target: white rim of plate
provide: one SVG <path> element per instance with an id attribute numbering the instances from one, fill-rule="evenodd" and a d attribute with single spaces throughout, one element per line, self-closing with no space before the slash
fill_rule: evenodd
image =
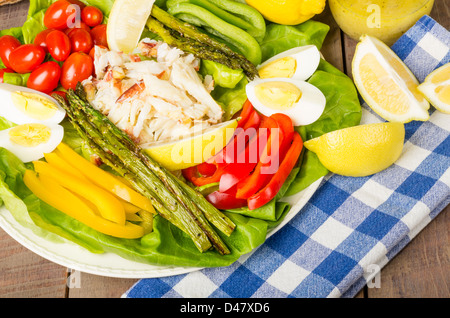
<path id="1" fill-rule="evenodd" d="M 91 253 L 86 249 L 72 242 L 61 238 L 65 242 L 59 243 L 49 241 L 38 235 L 28 228 L 24 227 L 16 221 L 10 212 L 4 206 L 0 208 L 0 227 L 10 236 L 23 246 L 38 255 L 50 261 L 73 270 L 106 277 L 142 279 L 143 278 L 155 278 L 179 275 L 201 270 L 205 267 L 161 266 L 148 264 L 130 260 L 123 258 L 116 254 L 109 252 L 98 254 Z M 290 210 L 280 224 L 268 232 L 267 238 L 273 235 L 289 222 L 291 219 L 299 213 L 319 187 L 324 177 L 322 177 L 302 191 L 292 196 L 283 199 L 283 201 L 291 204 Z M 260 247 L 256 247 L 253 251 L 246 255 L 241 256 L 242 259 L 255 252 Z"/>

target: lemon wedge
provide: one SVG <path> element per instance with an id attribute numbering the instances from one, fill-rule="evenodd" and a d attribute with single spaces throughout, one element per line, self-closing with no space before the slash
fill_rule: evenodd
<path id="1" fill-rule="evenodd" d="M 108 45 L 111 50 L 127 53 L 131 53 L 136 48 L 148 19 L 151 13 L 155 0 L 116 0 L 112 6 L 107 25 L 107 39 Z"/>
<path id="2" fill-rule="evenodd" d="M 181 140 L 169 142 L 159 142 L 148 146 L 142 145 L 142 147 L 154 160 L 158 162 L 164 167 L 170 171 L 176 171 L 197 165 L 204 162 L 212 157 L 225 147 L 227 143 L 231 140 L 238 124 L 237 120 L 232 120 L 211 127 L 201 133 Z"/>
<path id="3" fill-rule="evenodd" d="M 419 82 L 413 74 L 400 58 L 385 44 L 376 38 L 367 35 L 363 35 L 358 43 L 352 63 L 352 71 L 355 84 L 366 103 L 380 116 L 388 121 L 406 123 L 414 120 L 425 121 L 429 119 L 429 115 L 428 110 L 430 106 L 428 102 L 421 93 L 417 89 Z"/>
<path id="4" fill-rule="evenodd" d="M 368 176 L 379 172 L 389 167 L 399 158 L 402 153 L 405 135 L 404 125 L 401 123 L 390 123 L 379 123 L 356 126 L 331 132 L 305 142 L 304 144 L 307 149 L 317 154 L 320 161 L 329 171 L 343 176 L 360 177 Z"/>
<path id="5" fill-rule="evenodd" d="M 450 63 L 447 63 L 434 71 L 427 76 L 425 80 L 422 84 L 418 86 L 418 89 L 433 106 L 438 110 L 444 113 L 450 114 Z"/>

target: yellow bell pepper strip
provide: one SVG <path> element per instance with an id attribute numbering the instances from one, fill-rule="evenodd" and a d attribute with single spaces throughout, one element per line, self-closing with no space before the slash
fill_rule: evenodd
<path id="1" fill-rule="evenodd" d="M 204 8 L 187 2 L 182 2 L 168 8 L 168 13 L 176 17 L 182 18 L 187 15 L 195 18 L 195 21 L 192 20 L 188 23 L 192 23 L 196 22 L 197 26 L 200 26 L 204 28 L 210 33 L 219 37 L 236 49 L 252 63 L 255 65 L 260 65 L 262 58 L 262 54 L 260 46 L 256 39 L 248 33 L 240 28 L 233 25 L 223 20 Z"/>
<path id="2" fill-rule="evenodd" d="M 142 210 L 141 208 L 137 207 L 129 202 L 119 198 L 120 203 L 122 204 L 126 213 L 130 214 L 134 214 Z"/>
<path id="3" fill-rule="evenodd" d="M 132 213 L 126 213 L 126 219 L 127 221 L 138 222 L 143 222 L 143 220 L 138 214 Z"/>
<path id="4" fill-rule="evenodd" d="M 56 152 L 48 153 L 44 155 L 45 160 L 51 165 L 59 169 L 76 177 L 82 178 L 84 180 L 90 182 L 88 178 L 81 173 L 77 169 L 67 162 L 58 154 L 56 149 Z M 124 208 L 126 215 L 126 220 L 133 221 L 143 221 L 140 217 L 135 214 L 143 209 L 134 205 L 129 202 L 117 197 Z M 89 201 L 85 200 L 85 203 L 90 203 Z"/>
<path id="5" fill-rule="evenodd" d="M 45 157 L 46 162 L 55 167 L 72 175 L 83 179 L 88 182 L 88 180 L 84 175 L 79 173 L 74 167 L 61 158 L 57 153 L 53 152 L 52 153 L 48 153 L 44 154 L 44 159 Z"/>
<path id="6" fill-rule="evenodd" d="M 202 7 L 226 22 L 242 29 L 247 32 L 252 36 L 260 43 L 264 39 L 266 31 L 266 23 L 262 15 L 254 8 L 244 3 L 237 2 L 233 0 L 168 0 L 166 3 L 167 7 L 170 8 L 182 2 L 187 2 Z"/>
<path id="7" fill-rule="evenodd" d="M 265 1 L 257 0 L 246 0 L 246 3 L 257 10 L 268 20 L 275 23 L 287 25 L 295 25 L 300 24 L 310 19 L 316 15 L 322 13 L 325 7 L 326 0 L 263 0 Z"/>
<path id="8" fill-rule="evenodd" d="M 42 175 L 38 176 L 34 171 L 26 169 L 23 180 L 25 184 L 37 197 L 51 206 L 91 228 L 99 232 L 116 237 L 130 239 L 136 239 L 144 236 L 144 227 L 128 222 L 122 225 L 109 221 L 95 214 L 95 212 L 74 194 L 50 178 Z"/>
<path id="9" fill-rule="evenodd" d="M 77 153 L 65 143 L 61 143 L 57 146 L 57 150 L 55 153 L 59 155 L 87 178 L 100 187 L 111 192 L 120 198 L 142 209 L 156 214 L 156 212 L 152 205 L 151 201 L 127 185 L 122 182 L 113 175 L 98 167 L 81 156 Z"/>
<path id="10" fill-rule="evenodd" d="M 139 215 L 142 219 L 142 221 L 140 224 L 144 229 L 144 233 L 147 234 L 152 232 L 153 230 L 153 221 L 154 215 L 151 213 L 147 211 L 142 210 L 139 214 Z"/>
<path id="11" fill-rule="evenodd" d="M 125 224 L 125 220 L 126 220 L 124 207 L 113 195 L 101 188 L 91 183 L 60 170 L 43 161 L 34 161 L 33 164 L 36 172 L 53 179 L 63 187 L 81 196 L 95 205 L 102 216 L 107 219 L 121 225 Z"/>

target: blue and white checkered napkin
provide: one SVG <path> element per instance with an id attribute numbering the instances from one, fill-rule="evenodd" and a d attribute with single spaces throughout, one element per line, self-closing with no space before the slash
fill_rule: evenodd
<path id="1" fill-rule="evenodd" d="M 370 177 L 352 178 L 335 175 L 329 176 L 299 214 L 248 257 L 244 258 L 225 268 L 211 268 L 177 276 L 139 280 L 123 297 L 137 298 L 188 297 L 247 298 L 324 297 L 352 297 L 368 282 L 440 212 L 450 203 L 450 116 L 432 110 L 431 119 L 426 122 L 413 122 L 405 125 L 406 133 L 404 152 L 399 160 L 388 169 Z M 430 17 L 425 16 L 392 47 L 419 78 L 423 78 L 438 66 L 449 62 L 450 34 Z M 380 118 L 364 105 L 363 110 L 363 123 L 380 122 Z"/>

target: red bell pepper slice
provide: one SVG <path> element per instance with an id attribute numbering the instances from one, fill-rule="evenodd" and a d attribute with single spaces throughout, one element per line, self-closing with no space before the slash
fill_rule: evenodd
<path id="1" fill-rule="evenodd" d="M 279 191 L 294 167 L 301 153 L 303 146 L 303 142 L 298 132 L 294 132 L 293 140 L 291 145 L 277 172 L 273 176 L 266 186 L 256 193 L 247 199 L 248 206 L 250 210 L 256 209 L 266 204 L 274 198 Z"/>
<path id="2" fill-rule="evenodd" d="M 202 165 L 198 171 L 198 166 L 191 167 L 183 170 L 182 172 L 184 177 L 196 186 L 202 186 L 211 183 L 221 182 L 220 180 L 225 171 L 225 168 L 232 164 L 246 162 L 239 158 L 247 155 L 245 154 L 249 141 L 257 138 L 257 129 L 261 121 L 261 118 L 257 112 L 253 110 L 244 128 L 240 128 L 236 133 L 231 142 L 230 142 L 215 156 Z M 212 174 L 212 167 L 207 165 L 215 165 L 215 170 Z M 210 170 L 206 174 L 204 169 L 205 169 Z M 244 143 L 241 142 L 242 138 L 244 138 Z M 201 171 L 205 173 L 200 176 Z"/>
<path id="3" fill-rule="evenodd" d="M 272 116 L 264 119 L 264 123 L 263 125 L 271 131 L 270 135 L 265 144 L 264 149 L 257 164 L 256 165 L 254 170 L 251 175 L 240 181 L 237 185 L 237 198 L 247 199 L 261 189 L 275 172 L 270 174 L 267 173 L 263 170 L 267 170 L 274 161 L 272 160 L 276 159 L 280 160 L 279 155 L 280 146 L 284 140 L 284 134 L 277 121 L 272 118 Z M 276 134 L 272 129 L 278 129 Z M 272 140 L 275 138 L 279 139 L 276 141 Z M 277 146 L 276 148 L 272 149 L 273 146 Z"/>
<path id="4" fill-rule="evenodd" d="M 212 183 L 217 183 L 219 182 L 224 170 L 224 166 L 218 166 L 213 174 L 209 176 L 199 176 L 198 166 L 193 166 L 182 170 L 182 173 L 185 179 L 189 181 L 196 186 L 203 186 Z"/>
<path id="5" fill-rule="evenodd" d="M 223 210 L 235 209 L 247 206 L 247 200 L 241 199 L 236 198 L 235 193 L 235 188 L 233 188 L 226 192 L 216 191 L 206 196 L 207 200 L 218 209 Z"/>
<path id="6" fill-rule="evenodd" d="M 206 162 L 197 165 L 197 169 L 199 173 L 203 176 L 204 176 L 208 177 L 213 175 L 217 169 L 217 166 L 213 164 Z"/>
<path id="7" fill-rule="evenodd" d="M 251 139 L 244 150 L 239 153 L 234 162 L 227 164 L 224 170 L 224 172 L 220 180 L 219 189 L 222 192 L 226 191 L 248 176 L 252 172 L 259 161 L 267 142 L 269 138 L 270 131 L 264 123 L 256 132 L 256 136 Z"/>
<path id="8" fill-rule="evenodd" d="M 288 116 L 284 114 L 280 113 L 276 113 L 271 116 L 274 120 L 276 120 L 283 133 L 284 137 L 284 139 L 280 145 L 280 160 L 282 160 L 283 159 L 285 154 L 291 145 L 294 132 L 294 126 L 291 118 Z"/>
<path id="9" fill-rule="evenodd" d="M 236 157 L 239 152 L 244 150 L 247 142 L 255 135 L 254 133 L 259 126 L 261 122 L 261 116 L 253 109 L 251 113 L 243 128 L 239 126 L 235 131 L 234 135 L 230 142 L 217 154 L 208 161 L 208 163 L 214 163 L 219 164 L 236 162 L 237 158 Z M 242 140 L 246 140 L 244 144 L 242 144 Z"/>
<path id="10" fill-rule="evenodd" d="M 250 116 L 253 112 L 254 110 L 253 106 L 249 100 L 247 99 L 243 106 L 243 108 L 240 115 L 238 116 L 242 119 L 239 120 L 237 128 L 242 128 L 247 122 Z"/>

